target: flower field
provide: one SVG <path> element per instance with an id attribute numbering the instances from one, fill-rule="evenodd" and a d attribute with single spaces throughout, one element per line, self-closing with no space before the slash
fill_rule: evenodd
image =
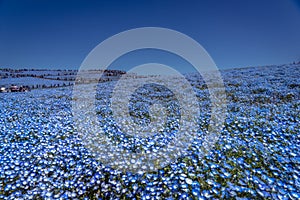
<path id="1" fill-rule="evenodd" d="M 0 199 L 230 199 L 300 199 L 300 65 L 291 65 L 256 67 L 226 70 L 221 71 L 225 87 L 227 99 L 227 116 L 218 140 L 212 149 L 203 156 L 198 155 L 201 142 L 191 146 L 187 155 L 182 156 L 160 169 L 145 173 L 135 173 L 120 171 L 100 162 L 95 153 L 90 151 L 83 143 L 77 128 L 74 124 L 74 119 L 72 113 L 72 87 L 44 89 L 37 89 L 27 93 L 0 93 Z M 191 74 L 186 76 L 198 98 L 200 107 L 200 114 L 198 120 L 199 134 L 204 133 L 208 128 L 210 117 L 210 106 L 209 93 L 201 77 Z M 109 106 L 110 93 L 116 81 L 98 83 L 96 99 L 97 115 L 102 127 L 110 123 L 111 113 Z M 153 150 L 149 144 L 156 137 L 145 139 L 140 143 L 135 139 L 130 138 L 125 134 L 120 134 L 117 129 L 107 127 L 105 131 L 108 136 L 124 147 L 130 146 L 129 150 L 134 151 L 141 145 L 140 151 Z M 128 107 L 135 119 L 147 124 L 151 117 L 143 99 L 142 104 L 132 104 Z M 158 138 L 167 143 L 173 133 L 163 130 L 164 134 Z M 174 105 L 170 112 L 176 113 L 168 120 L 178 120 L 178 108 Z M 140 93 L 133 97 L 137 102 L 142 100 L 138 95 L 148 95 L 141 89 Z M 159 94 L 166 95 L 171 91 L 165 91 Z M 143 88 L 151 92 L 151 88 Z"/>

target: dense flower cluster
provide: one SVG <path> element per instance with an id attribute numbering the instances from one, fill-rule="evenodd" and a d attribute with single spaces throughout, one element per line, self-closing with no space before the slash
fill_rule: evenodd
<path id="1" fill-rule="evenodd" d="M 0 199 L 122 199 L 126 198 L 135 199 L 194 199 L 221 198 L 252 199 L 256 198 L 283 199 L 300 199 L 300 67 L 292 65 L 249 68 L 222 71 L 228 102 L 228 115 L 219 139 L 214 148 L 203 157 L 198 154 L 202 142 L 196 141 L 190 148 L 188 154 L 179 158 L 161 169 L 147 173 L 138 173 L 122 172 L 105 165 L 98 160 L 96 155 L 83 145 L 80 135 L 73 121 L 71 106 L 71 88 L 62 88 L 39 90 L 35 90 L 30 93 L 4 93 L 0 95 Z M 139 146 L 136 139 L 120 132 L 110 124 L 111 114 L 108 100 L 115 82 L 107 82 L 98 84 L 97 105 L 97 115 L 108 136 L 115 140 L 125 148 L 132 145 L 128 150 L 136 150 L 138 145 L 144 152 L 149 148 L 153 151 L 152 138 L 143 140 Z M 193 75 L 186 75 L 199 100 L 200 112 L 198 122 L 201 132 L 207 131 L 210 118 L 210 102 L 207 88 L 199 76 Z M 142 104 L 134 104 L 151 89 L 146 87 L 140 89 L 132 99 L 129 109 L 134 119 L 143 123 L 148 123 L 151 119 L 148 110 L 151 99 L 146 98 Z M 168 142 L 173 129 L 177 125 L 171 123 L 179 118 L 179 110 L 175 99 L 173 104 L 166 102 L 171 114 L 165 141 L 163 137 L 159 141 Z M 164 95 L 172 96 L 171 91 L 165 91 Z"/>

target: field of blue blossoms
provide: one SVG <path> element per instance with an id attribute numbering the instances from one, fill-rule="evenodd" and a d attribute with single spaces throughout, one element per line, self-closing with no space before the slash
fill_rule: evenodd
<path id="1" fill-rule="evenodd" d="M 220 71 L 225 83 L 228 105 L 228 113 L 223 130 L 218 141 L 210 152 L 201 158 L 191 149 L 191 154 L 179 158 L 174 162 L 159 170 L 141 174 L 134 174 L 127 172 L 121 172 L 104 165 L 83 145 L 73 121 L 71 108 L 72 88 L 68 87 L 62 88 L 33 90 L 27 93 L 0 93 L 0 199 L 230 199 L 300 199 L 300 65 L 284 65 L 279 66 L 248 68 Z M 197 76 L 189 75 L 188 78 L 202 105 L 207 105 L 199 118 L 199 126 L 205 131 L 209 121 L 209 114 L 203 113 L 209 109 L 209 96 L 204 83 Z M 101 99 L 109 96 L 109 89 L 114 82 L 100 83 L 101 95 L 99 93 L 99 119 L 105 115 L 105 106 L 101 105 Z"/>

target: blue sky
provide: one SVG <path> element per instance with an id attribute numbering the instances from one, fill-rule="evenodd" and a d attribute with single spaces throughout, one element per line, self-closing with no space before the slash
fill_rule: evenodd
<path id="1" fill-rule="evenodd" d="M 205 1 L 189 0 L 151 0 L 145 1 L 137 0 L 77 1 L 51 0 L 53 1 L 23 0 L 0 0 L 0 67 L 25 68 L 37 68 L 74 69 L 78 68 L 85 57 L 94 47 L 107 38 L 122 31 L 134 28 L 151 26 L 168 28 L 176 30 L 188 35 L 200 43 L 212 57 L 219 68 L 241 67 L 288 63 L 300 59 L 300 2 L 295 0 L 231 0 L 223 1 L 209 0 Z M 173 57 L 155 52 L 145 52 L 136 58 L 143 59 L 141 55 L 159 57 L 164 59 Z M 116 63 L 122 66 L 122 61 Z"/>

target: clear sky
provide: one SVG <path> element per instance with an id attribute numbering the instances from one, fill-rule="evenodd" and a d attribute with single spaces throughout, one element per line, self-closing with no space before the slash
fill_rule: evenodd
<path id="1" fill-rule="evenodd" d="M 200 43 L 208 52 L 220 68 L 240 67 L 287 63 L 300 60 L 300 3 L 296 0 L 229 0 L 223 1 L 209 0 L 205 1 L 197 0 L 119 0 L 96 1 L 32 0 L 0 0 L 0 67 L 25 68 L 52 68 L 59 69 L 78 68 L 85 57 L 94 47 L 107 38 L 119 32 L 134 28 L 152 26 L 170 28 L 186 34 Z"/>

